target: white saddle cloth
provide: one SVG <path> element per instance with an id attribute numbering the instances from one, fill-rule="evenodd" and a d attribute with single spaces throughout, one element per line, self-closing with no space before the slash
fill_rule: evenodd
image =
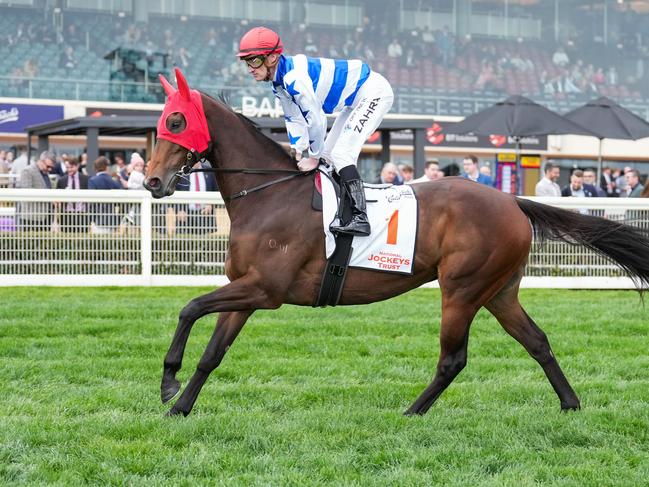
<path id="1" fill-rule="evenodd" d="M 411 186 L 375 185 L 365 184 L 368 217 L 371 228 L 371 235 L 366 237 L 355 236 L 352 243 L 352 254 L 349 266 L 353 267 L 406 274 L 412 274 L 417 226 L 417 201 Z M 323 205 L 323 226 L 325 235 L 326 257 L 329 258 L 335 250 L 335 239 L 329 228 L 331 224 L 338 224 L 337 212 L 338 204 L 333 184 L 325 170 L 319 169 L 323 173 L 320 177 L 322 185 Z"/>

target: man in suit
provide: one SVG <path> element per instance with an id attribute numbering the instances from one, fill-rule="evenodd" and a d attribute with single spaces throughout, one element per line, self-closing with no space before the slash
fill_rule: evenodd
<path id="1" fill-rule="evenodd" d="M 99 156 L 93 163 L 96 175 L 88 179 L 88 189 L 101 190 L 107 190 L 122 189 L 121 184 L 112 178 L 108 171 L 109 163 L 108 159 L 103 156 Z M 93 231 L 97 233 L 105 233 L 110 232 L 110 227 L 117 226 L 117 216 L 114 210 L 115 204 L 107 203 L 94 204 L 92 210 L 93 214 L 92 219 L 95 226 Z"/>
<path id="2" fill-rule="evenodd" d="M 593 192 L 596 197 L 607 197 L 607 193 L 600 187 L 596 183 L 596 174 L 595 170 L 591 169 L 585 169 L 583 172 L 583 177 L 584 187 L 588 187 L 589 190 Z"/>
<path id="3" fill-rule="evenodd" d="M 632 198 L 641 197 L 641 194 L 645 187 L 640 183 L 640 174 L 638 170 L 634 169 L 630 169 L 627 171 L 625 171 L 625 177 L 627 184 L 627 191 L 628 197 Z"/>
<path id="4" fill-rule="evenodd" d="M 43 151 L 36 162 L 28 165 L 21 171 L 18 183 L 18 188 L 45 189 L 51 189 L 51 181 L 49 177 L 49 173 L 54 167 L 56 158 L 54 154 L 48 151 Z M 50 203 L 40 202 L 20 203 L 19 212 L 20 228 L 24 231 L 50 231 L 52 213 Z"/>
<path id="5" fill-rule="evenodd" d="M 215 232 L 217 228 L 215 209 L 213 205 L 198 203 L 192 203 L 184 205 L 176 205 L 176 218 L 175 225 L 179 233 L 201 234 Z M 209 172 L 198 172 L 189 174 L 188 179 L 181 179 L 177 184 L 176 189 L 180 191 L 207 191 L 214 192 L 218 191 L 216 180 L 214 174 Z M 194 169 L 205 168 L 209 168 L 210 164 L 202 164 L 198 161 L 193 167 Z"/>
<path id="6" fill-rule="evenodd" d="M 68 202 L 59 205 L 60 211 L 60 226 L 62 231 L 75 232 L 83 232 L 87 230 L 88 221 L 87 208 L 83 202 Z M 66 174 L 57 181 L 56 188 L 76 190 L 81 189 L 88 189 L 88 177 L 79 171 L 80 163 L 78 158 L 71 157 L 65 162 Z"/>
<path id="7" fill-rule="evenodd" d="M 612 174 L 612 169 L 606 165 L 602 170 L 600 182 L 600 186 L 603 191 L 605 191 L 607 197 L 619 197 L 619 190 L 615 183 L 615 179 Z"/>
<path id="8" fill-rule="evenodd" d="M 88 176 L 87 176 L 79 171 L 80 163 L 79 158 L 71 157 L 65 162 L 66 174 L 57 181 L 56 189 L 88 189 Z"/>
<path id="9" fill-rule="evenodd" d="M 570 180 L 570 184 L 563 188 L 561 195 L 565 197 L 595 197 L 597 196 L 594 188 L 590 185 L 583 185 L 583 171 L 579 169 L 575 169 L 571 175 Z"/>

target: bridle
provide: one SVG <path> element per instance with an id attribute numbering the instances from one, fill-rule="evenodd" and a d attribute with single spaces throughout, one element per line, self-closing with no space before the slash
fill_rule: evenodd
<path id="1" fill-rule="evenodd" d="M 211 140 L 206 150 L 200 153 L 193 149 L 188 150 L 185 159 L 185 163 L 175 174 L 176 177 L 186 179 L 190 174 L 200 172 L 227 173 L 254 174 L 287 174 L 284 177 L 244 190 L 229 196 L 223 196 L 224 201 L 229 201 L 243 197 L 249 194 L 279 183 L 301 176 L 306 176 L 314 173 L 316 169 L 305 171 L 285 169 L 267 169 L 245 168 L 216 168 L 212 167 L 206 168 L 192 168 L 196 163 L 204 160 L 211 164 L 211 162 L 208 156 L 212 149 Z"/>

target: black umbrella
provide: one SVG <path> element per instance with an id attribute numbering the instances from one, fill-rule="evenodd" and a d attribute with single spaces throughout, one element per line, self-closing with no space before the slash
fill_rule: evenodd
<path id="1" fill-rule="evenodd" d="M 572 121 L 568 120 L 546 108 L 525 97 L 516 95 L 474 114 L 467 117 L 462 121 L 449 127 L 445 131 L 449 133 L 472 133 L 478 135 L 503 135 L 511 137 L 515 140 L 516 146 L 517 176 L 517 187 L 519 191 L 520 169 L 519 165 L 520 140 L 524 137 L 546 135 L 569 134 L 594 136 L 592 132 Z"/>
<path id="2" fill-rule="evenodd" d="M 642 138 L 649 137 L 649 122 L 622 107 L 607 97 L 601 97 L 590 101 L 585 105 L 566 114 L 565 118 L 588 128 L 599 141 L 598 170 L 598 182 L 600 182 L 602 166 L 602 139 L 613 139 L 636 140 Z"/>

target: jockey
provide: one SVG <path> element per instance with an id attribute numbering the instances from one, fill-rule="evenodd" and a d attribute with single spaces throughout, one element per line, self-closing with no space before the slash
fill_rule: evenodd
<path id="1" fill-rule="evenodd" d="M 394 96 L 391 86 L 383 76 L 370 70 L 367 64 L 359 60 L 337 60 L 322 58 L 311 58 L 301 54 L 290 56 L 283 55 L 283 44 L 278 34 L 266 27 L 254 27 L 241 38 L 238 57 L 247 63 L 249 72 L 256 81 L 271 81 L 273 91 L 282 104 L 290 145 L 295 151 L 299 170 L 306 171 L 315 169 L 321 157 L 334 166 L 351 198 L 353 219 L 346 225 L 330 226 L 333 232 L 364 236 L 370 235 L 370 227 L 367 216 L 364 188 L 356 166 L 359 153 L 365 141 L 378 127 L 381 121 L 392 105 Z M 326 114 L 339 113 L 328 135 Z"/>

